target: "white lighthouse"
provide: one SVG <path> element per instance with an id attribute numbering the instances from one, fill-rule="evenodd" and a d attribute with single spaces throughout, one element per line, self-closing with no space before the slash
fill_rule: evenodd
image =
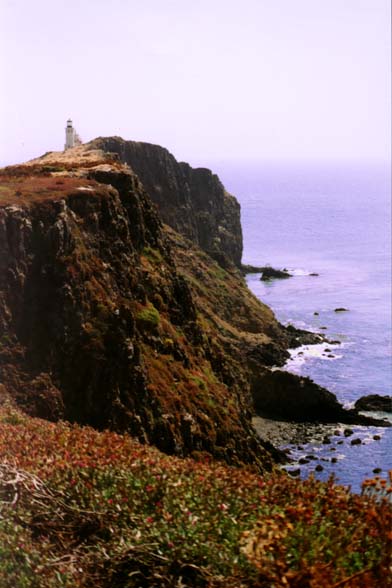
<path id="1" fill-rule="evenodd" d="M 79 136 L 74 128 L 72 124 L 72 120 L 68 119 L 67 121 L 67 125 L 65 130 L 66 136 L 64 150 L 66 150 L 82 143 Z"/>

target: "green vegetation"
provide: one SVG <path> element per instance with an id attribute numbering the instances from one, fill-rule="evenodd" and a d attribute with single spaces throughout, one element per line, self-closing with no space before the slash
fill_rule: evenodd
<path id="1" fill-rule="evenodd" d="M 190 375 L 190 380 L 192 380 L 201 390 L 205 391 L 209 390 L 208 389 L 206 382 L 203 379 L 196 375 Z"/>
<path id="2" fill-rule="evenodd" d="M 228 276 L 227 272 L 220 266 L 217 264 L 213 264 L 215 265 L 211 266 L 210 273 L 213 278 L 213 279 L 220 280 L 225 280 L 229 277 Z"/>
<path id="3" fill-rule="evenodd" d="M 5 588 L 95 588 L 152 586 L 229 588 L 273 586 L 307 588 L 367 587 L 392 586 L 389 575 L 392 510 L 386 501 L 377 504 L 372 498 L 352 495 L 344 488 L 312 479 L 301 483 L 280 472 L 262 477 L 247 470 L 226 467 L 209 461 L 198 462 L 165 456 L 155 449 L 141 445 L 130 437 L 62 423 L 54 424 L 20 415 L 20 422 L 7 418 L 8 407 L 0 408 L 0 585 Z"/>
<path id="4" fill-rule="evenodd" d="M 0 338 L 0 348 L 3 347 L 7 347 L 11 345 L 12 345 L 13 342 L 11 337 L 9 335 L 5 334 L 3 334 Z"/>
<path id="5" fill-rule="evenodd" d="M 149 303 L 146 307 L 139 311 L 136 316 L 137 323 L 142 330 L 150 331 L 154 331 L 158 328 L 160 321 L 160 315 L 158 311 L 153 304 Z"/>
<path id="6" fill-rule="evenodd" d="M 158 249 L 150 247 L 144 247 L 142 251 L 142 255 L 152 263 L 154 264 L 163 263 L 163 259 L 161 253 Z"/>

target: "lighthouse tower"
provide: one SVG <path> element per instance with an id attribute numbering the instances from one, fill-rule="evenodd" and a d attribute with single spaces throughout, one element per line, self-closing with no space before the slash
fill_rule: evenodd
<path id="1" fill-rule="evenodd" d="M 67 125 L 65 130 L 66 136 L 64 149 L 66 150 L 75 146 L 75 131 L 72 125 L 72 121 L 73 120 L 69 119 L 67 121 Z"/>
<path id="2" fill-rule="evenodd" d="M 64 148 L 64 150 L 66 150 L 75 146 L 83 144 L 82 143 L 82 141 L 72 124 L 72 120 L 68 118 L 67 123 L 67 125 L 65 130 L 66 136 Z"/>

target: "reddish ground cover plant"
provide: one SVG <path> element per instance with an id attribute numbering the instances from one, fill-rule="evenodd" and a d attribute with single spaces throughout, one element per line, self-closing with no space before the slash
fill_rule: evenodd
<path id="1" fill-rule="evenodd" d="M 391 507 L 387 500 L 354 495 L 332 482 L 297 481 L 280 472 L 262 477 L 244 469 L 235 469 L 206 460 L 202 462 L 165 456 L 155 449 L 138 443 L 128 436 L 61 423 L 56 424 L 27 417 L 13 408 L 0 408 L 0 586 L 6 588 L 103 587 L 235 587 L 352 588 L 390 586 Z"/>

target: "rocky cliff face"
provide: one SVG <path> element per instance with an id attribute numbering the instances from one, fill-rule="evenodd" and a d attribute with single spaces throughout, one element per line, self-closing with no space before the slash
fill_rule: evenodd
<path id="1" fill-rule="evenodd" d="M 16 402 L 31 414 L 54 420 L 62 418 L 97 427 L 129 432 L 141 440 L 178 455 L 207 454 L 233 464 L 251 463 L 260 470 L 269 469 L 282 455 L 256 435 L 251 423 L 254 404 L 264 414 L 304 420 L 322 418 L 313 408 L 319 405 L 336 419 L 344 420 L 345 413 L 329 393 L 291 376 L 270 372 L 269 367 L 284 364 L 289 346 L 317 341 L 317 336 L 280 326 L 271 311 L 250 293 L 236 265 L 240 259 L 240 233 L 231 243 L 230 234 L 236 232 L 238 208 L 211 173 L 178 163 L 162 148 L 145 148 L 151 171 L 150 179 L 145 164 L 145 183 L 117 157 L 96 149 L 97 141 L 62 153 L 52 153 L 24 165 L 0 169 L 0 401 Z M 157 193 L 157 182 L 168 168 L 173 194 L 165 187 L 166 199 L 163 207 L 168 215 L 183 205 L 176 230 L 163 223 L 144 186 Z M 199 216 L 209 208 L 214 211 L 204 225 L 219 231 L 219 209 L 225 219 L 227 231 L 215 249 L 203 239 Z M 114 140 L 139 154 L 137 145 Z M 282 413 L 282 401 L 293 408 Z M 350 413 L 348 422 L 355 422 L 356 415 Z M 185 209 L 191 216 L 187 224 Z M 300 399 L 300 410 L 294 410 Z"/>
<path id="2" fill-rule="evenodd" d="M 155 145 L 124 140 L 118 137 L 96 139 L 91 145 L 107 152 L 116 153 L 121 161 L 128 164 L 139 177 L 151 198 L 158 207 L 162 220 L 197 245 L 226 268 L 232 265 L 240 266 L 242 253 L 242 232 L 240 218 L 240 206 L 236 199 L 227 192 L 217 176 L 207 169 L 194 169 L 186 163 L 178 163 L 173 156 L 165 148 Z"/>
<path id="3" fill-rule="evenodd" d="M 66 154 L 50 154 L 26 165 L 1 170 L 0 216 L 0 396 L 14 399 L 30 413 L 52 419 L 64 418 L 101 428 L 108 427 L 129 432 L 146 442 L 154 444 L 167 452 L 182 455 L 205 452 L 231 463 L 252 463 L 261 469 L 272 468 L 274 449 L 259 440 L 251 425 L 251 383 L 248 367 L 253 365 L 262 370 L 267 363 L 285 361 L 287 337 L 270 310 L 262 305 L 248 292 L 239 273 L 230 262 L 230 269 L 225 269 L 180 234 L 164 226 L 140 179 L 126 166 L 90 145 L 68 150 Z"/>

